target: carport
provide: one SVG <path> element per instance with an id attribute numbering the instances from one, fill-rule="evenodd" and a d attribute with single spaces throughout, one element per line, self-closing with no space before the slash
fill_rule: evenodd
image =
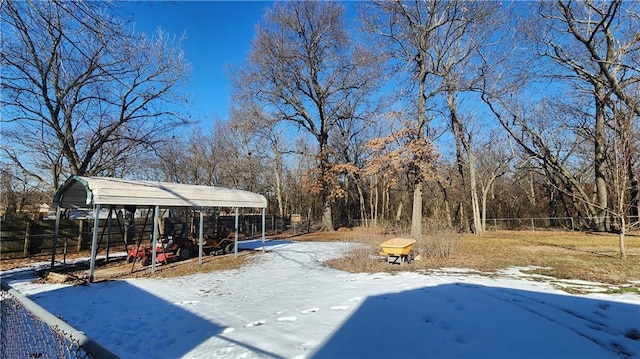
<path id="1" fill-rule="evenodd" d="M 235 239 L 234 250 L 237 254 L 239 208 L 262 208 L 262 240 L 264 246 L 265 234 L 265 212 L 267 204 L 265 197 L 259 194 L 241 190 L 209 186 L 180 184 L 176 183 L 131 180 L 107 177 L 86 177 L 73 175 L 56 192 L 52 203 L 56 209 L 56 221 L 52 254 L 51 267 L 55 265 L 55 260 L 60 218 L 62 209 L 80 208 L 93 209 L 94 219 L 92 237 L 89 282 L 93 282 L 98 243 L 99 216 L 101 209 L 110 208 L 110 217 L 112 210 L 132 206 L 153 208 L 154 218 L 152 243 L 153 253 L 151 271 L 155 272 L 156 262 L 156 245 L 159 238 L 158 218 L 160 214 L 160 209 L 183 208 L 194 208 L 199 209 L 200 216 L 199 229 L 199 260 L 202 265 L 203 245 L 203 231 L 204 209 L 225 207 L 235 208 Z"/>

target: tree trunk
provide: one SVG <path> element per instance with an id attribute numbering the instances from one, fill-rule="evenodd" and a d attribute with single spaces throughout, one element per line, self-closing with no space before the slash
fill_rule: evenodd
<path id="1" fill-rule="evenodd" d="M 486 215 L 487 199 L 490 187 L 490 185 L 488 186 L 482 190 L 482 211 L 481 216 L 482 224 L 482 228 L 483 234 L 486 230 Z"/>
<path id="2" fill-rule="evenodd" d="M 412 220 L 411 229 L 411 235 L 414 239 L 418 240 L 422 238 L 422 200 L 422 189 L 423 183 L 420 179 L 416 185 L 413 194 Z"/>
<path id="3" fill-rule="evenodd" d="M 355 184 L 358 194 L 359 198 L 360 216 L 360 226 L 368 227 L 369 225 L 366 213 L 366 204 L 364 195 L 360 184 L 358 180 L 354 180 Z"/>
<path id="4" fill-rule="evenodd" d="M 470 185 L 472 206 L 474 225 L 475 234 L 479 236 L 484 235 L 483 225 L 481 219 L 481 215 L 478 194 L 476 179 L 475 160 L 473 153 L 468 144 L 465 146 L 467 153 L 469 165 L 469 171 Z"/>
<path id="5" fill-rule="evenodd" d="M 620 254 L 622 259 L 626 259 L 625 240 L 625 232 L 626 222 L 624 217 L 624 213 L 623 212 L 621 217 L 620 215 L 620 225 L 619 240 Z"/>
<path id="6" fill-rule="evenodd" d="M 274 156 L 274 170 L 276 190 L 276 197 L 278 205 L 279 214 L 280 218 L 284 219 L 284 207 L 283 202 L 282 194 L 281 173 L 282 168 L 281 159 L 281 155 L 279 151 L 275 142 L 274 142 L 273 146 Z M 283 228 L 284 230 L 284 220 L 283 221 Z"/>
<path id="7" fill-rule="evenodd" d="M 372 226 L 376 227 L 376 225 L 378 206 L 377 199 L 374 203 L 374 198 L 378 197 L 376 196 L 374 197 L 373 192 L 377 193 L 377 189 L 378 185 L 376 182 L 374 185 L 370 185 L 370 191 L 371 195 L 369 197 L 369 207 L 370 215 Z"/>
<path id="8" fill-rule="evenodd" d="M 396 211 L 395 222 L 398 223 L 400 222 L 403 210 L 403 207 L 404 201 L 401 200 L 399 203 Z"/>
<path id="9" fill-rule="evenodd" d="M 326 200 L 323 203 L 323 209 L 322 220 L 321 231 L 325 231 L 330 232 L 335 231 L 334 226 L 333 228 L 332 211 L 330 201 Z"/>
<path id="10" fill-rule="evenodd" d="M 594 229 L 598 231 L 607 231 L 606 220 L 608 203 L 606 181 L 606 151 L 605 126 L 605 115 L 604 90 L 600 86 L 596 86 L 596 105 L 594 149 L 594 160 L 596 207 L 596 216 L 594 222 Z"/>
<path id="11" fill-rule="evenodd" d="M 633 170 L 633 166 L 629 160 L 628 168 L 630 188 L 630 206 L 629 210 L 630 220 L 631 223 L 640 222 L 639 213 L 640 198 L 639 187 L 639 182 L 637 176 Z"/>
<path id="12" fill-rule="evenodd" d="M 374 212 L 372 218 L 372 223 L 374 227 L 377 227 L 379 215 L 379 187 L 377 184 L 374 189 Z"/>
<path id="13" fill-rule="evenodd" d="M 447 103 L 450 113 L 452 130 L 456 144 L 456 154 L 458 170 L 462 179 L 463 188 L 465 183 L 465 163 L 469 176 L 469 188 L 471 196 L 471 203 L 473 218 L 474 233 L 481 236 L 483 233 L 476 179 L 475 159 L 471 145 L 471 136 L 467 137 L 466 129 L 458 113 L 455 87 L 448 90 Z M 462 155 L 466 153 L 467 159 L 466 164 Z"/>
<path id="14" fill-rule="evenodd" d="M 537 204 L 535 186 L 533 171 L 530 171 L 528 177 L 529 191 L 528 195 L 530 203 L 532 206 L 536 206 Z"/>
<path id="15" fill-rule="evenodd" d="M 322 126 L 319 137 L 318 135 L 319 149 L 320 175 L 321 181 L 321 196 L 323 205 L 322 218 L 321 231 L 326 231 L 331 232 L 335 230 L 332 217 L 332 213 L 330 197 L 330 184 L 328 179 L 331 175 L 329 169 L 330 169 L 327 145 L 328 141 L 328 133 L 324 130 L 324 126 Z"/>
<path id="16" fill-rule="evenodd" d="M 437 182 L 443 193 L 445 209 L 446 219 L 448 228 L 453 228 L 453 223 L 450 210 L 450 203 L 448 193 L 445 187 L 442 183 L 441 181 L 437 181 Z"/>

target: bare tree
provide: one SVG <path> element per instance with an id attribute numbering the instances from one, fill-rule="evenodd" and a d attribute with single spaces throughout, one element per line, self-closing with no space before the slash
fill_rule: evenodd
<path id="1" fill-rule="evenodd" d="M 431 135 L 427 113 L 427 100 L 430 96 L 427 79 L 428 71 L 428 53 L 430 46 L 430 39 L 433 32 L 445 22 L 441 19 L 435 16 L 429 2 L 416 1 L 412 3 L 379 1 L 374 3 L 374 7 L 369 11 L 363 12 L 363 22 L 366 30 L 382 39 L 379 47 L 391 59 L 397 59 L 400 63 L 400 69 L 404 71 L 404 63 L 409 65 L 409 84 L 417 87 L 415 110 L 415 120 L 406 124 L 410 126 L 409 130 L 416 135 L 415 141 L 419 143 L 423 141 Z M 416 238 L 422 238 L 423 199 L 422 195 L 424 183 L 423 174 L 419 172 L 420 167 L 414 167 L 413 170 L 416 174 L 413 185 L 413 200 L 411 228 L 411 235 Z"/>
<path id="2" fill-rule="evenodd" d="M 335 173 L 332 168 L 330 143 L 329 139 L 338 121 L 358 120 L 364 117 L 365 104 L 376 80 L 373 56 L 364 49 L 353 45 L 345 29 L 343 7 L 334 2 L 297 2 L 278 3 L 265 14 L 263 25 L 256 29 L 256 35 L 246 64 L 234 74 L 234 86 L 237 102 L 252 101 L 271 118 L 292 125 L 293 129 L 301 130 L 312 138 L 317 146 L 316 152 L 317 172 L 311 190 L 319 192 L 322 203 L 322 229 L 334 230 L 331 207 L 335 194 Z"/>
<path id="3" fill-rule="evenodd" d="M 487 205 L 489 192 L 491 191 L 496 180 L 506 174 L 511 168 L 512 162 L 515 157 L 514 151 L 507 146 L 507 141 L 498 137 L 493 133 L 478 151 L 478 170 L 477 170 L 479 186 L 481 191 L 481 208 L 482 232 L 486 231 Z"/>
<path id="4" fill-rule="evenodd" d="M 401 181 L 402 176 L 406 176 L 414 181 L 422 183 L 435 176 L 435 167 L 438 157 L 432 142 L 419 134 L 417 130 L 406 117 L 406 115 L 398 112 L 390 112 L 384 116 L 387 123 L 398 124 L 391 127 L 389 135 L 373 138 L 367 143 L 367 147 L 370 152 L 363 170 L 364 175 L 381 179 L 384 185 L 383 192 L 386 197 L 390 188 L 402 184 L 406 189 L 407 184 Z M 400 220 L 403 209 L 403 201 L 399 201 L 396 212 L 396 223 Z M 416 218 L 412 217 L 412 235 L 419 239 L 423 232 L 413 233 Z M 420 223 L 422 220 L 422 211 L 420 211 Z M 400 188 L 401 192 L 406 193 L 404 189 Z M 420 189 L 420 205 L 422 202 Z M 414 190 L 414 201 L 416 200 Z M 417 227 L 422 228 L 421 224 Z"/>
<path id="5" fill-rule="evenodd" d="M 594 227 L 598 230 L 606 230 L 606 215 L 609 208 L 606 167 L 607 159 L 606 126 L 611 117 L 609 109 L 612 103 L 622 102 L 636 115 L 640 114 L 640 107 L 632 94 L 640 79 L 637 75 L 638 67 L 634 62 L 640 48 L 640 32 L 637 25 L 638 16 L 636 2 L 623 3 L 622 1 L 598 2 L 591 1 L 579 2 L 560 0 L 554 3 L 541 1 L 538 10 L 540 18 L 536 22 L 535 31 L 530 31 L 529 35 L 538 45 L 539 55 L 551 60 L 557 67 L 551 72 L 555 77 L 573 83 L 577 92 L 583 91 L 593 96 L 593 166 L 595 178 L 596 210 L 594 218 Z"/>
<path id="6" fill-rule="evenodd" d="M 244 133 L 252 139 L 252 151 L 256 153 L 262 160 L 261 162 L 267 167 L 269 167 L 273 176 L 273 183 L 275 194 L 275 198 L 277 202 L 278 212 L 282 219 L 285 215 L 285 199 L 283 191 L 285 169 L 284 156 L 288 154 L 295 154 L 295 151 L 285 149 L 288 145 L 282 128 L 278 128 L 278 121 L 272 118 L 255 106 L 255 104 L 245 102 L 240 105 L 234 106 L 231 111 L 231 118 L 230 123 L 231 127 Z"/>
<path id="7" fill-rule="evenodd" d="M 177 41 L 160 32 L 153 37 L 132 33 L 130 25 L 120 20 L 108 3 L 55 1 L 45 2 L 7 0 L 2 3 L 3 36 L 1 57 L 2 75 L 2 113 L 6 143 L 2 145 L 6 155 L 23 169 L 39 177 L 43 183 L 52 183 L 55 189 L 62 176 L 68 174 L 89 175 L 108 174 L 113 175 L 126 165 L 132 153 L 146 151 L 163 139 L 172 134 L 174 128 L 187 122 L 178 110 L 185 100 L 175 91 L 189 71 Z"/>
<path id="8" fill-rule="evenodd" d="M 468 123 L 470 117 L 462 113 L 459 95 L 466 91 L 472 91 L 481 74 L 473 62 L 497 28 L 495 20 L 502 12 L 498 3 L 427 0 L 417 0 L 409 2 L 376 1 L 372 11 L 365 12 L 363 17 L 368 31 L 378 36 L 380 46 L 395 67 L 395 71 L 408 81 L 410 87 L 418 90 L 412 93 L 415 100 L 415 121 L 408 124 L 415 128 L 419 139 L 433 136 L 429 119 L 440 115 L 436 112 L 433 116 L 428 114 L 443 103 L 449 118 L 449 128 L 454 136 L 459 173 L 470 192 L 476 233 L 481 234 L 480 215 L 475 169 L 475 160 Z M 422 218 L 422 194 L 424 182 L 421 176 L 417 176 L 414 188 L 412 235 L 420 235 Z"/>

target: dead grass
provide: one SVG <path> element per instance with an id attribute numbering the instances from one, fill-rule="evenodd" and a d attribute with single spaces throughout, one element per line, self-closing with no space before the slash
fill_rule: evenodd
<path id="1" fill-rule="evenodd" d="M 513 266 L 534 266 L 551 269 L 536 269 L 532 271 L 563 279 L 578 279 L 613 284 L 627 284 L 632 280 L 640 281 L 640 232 L 626 236 L 627 260 L 622 260 L 619 255 L 618 235 L 565 232 L 502 231 L 490 232 L 481 237 L 468 234 L 463 235 L 453 232 L 440 231 L 414 246 L 417 254 L 422 254 L 422 259 L 403 266 L 387 264 L 380 255 L 380 243 L 394 237 L 407 236 L 373 229 L 342 229 L 330 233 L 320 232 L 291 236 L 280 233 L 279 237 L 299 241 L 335 241 L 345 243 L 343 257 L 326 262 L 331 267 L 352 272 L 391 272 L 432 269 L 447 267 L 469 268 L 487 272 L 491 272 Z M 209 256 L 204 258 L 203 265 L 199 265 L 197 258 L 160 267 L 152 276 L 167 277 L 180 276 L 242 267 L 253 253 L 248 251 L 238 256 Z M 109 268 L 113 273 L 104 275 L 105 279 L 151 276 L 150 270 L 137 265 L 131 274 L 131 264 L 114 262 L 105 267 L 99 266 L 98 271 Z M 0 261 L 0 269 L 5 270 L 27 265 L 31 262 L 51 259 L 49 254 L 38 258 Z M 438 240 L 456 247 L 444 248 L 448 255 L 432 256 L 427 254 L 429 242 Z M 80 252 L 72 255 L 81 257 L 89 254 Z M 112 266 L 122 266 L 115 270 Z"/>
<path id="2" fill-rule="evenodd" d="M 199 264 L 198 258 L 165 264 L 161 263 L 157 264 L 155 272 L 152 274 L 150 266 L 143 266 L 138 262 L 134 264 L 128 262 L 123 258 L 112 259 L 107 264 L 101 260 L 97 262 L 94 274 L 94 282 L 97 282 L 128 278 L 159 277 L 175 277 L 224 270 L 236 269 L 242 267 L 247 262 L 247 258 L 255 254 L 250 251 L 239 252 L 237 257 L 233 255 L 213 256 L 207 256 L 203 257 L 203 264 Z M 88 264 L 83 261 L 74 265 L 63 266 L 55 268 L 55 272 L 66 275 L 70 280 L 80 282 L 87 282 L 89 273 L 88 268 Z M 44 283 L 48 280 L 48 276 L 49 268 L 45 268 L 38 273 Z"/>
<path id="3" fill-rule="evenodd" d="M 500 231 L 488 233 L 481 237 L 466 234 L 461 236 L 460 245 L 452 257 L 424 257 L 420 260 L 404 266 L 390 265 L 374 257 L 379 251 L 379 243 L 395 235 L 383 235 L 371 236 L 366 233 L 352 232 L 351 241 L 366 243 L 355 252 L 346 252 L 344 257 L 327 262 L 328 266 L 351 272 L 365 272 L 431 269 L 445 267 L 459 267 L 491 272 L 513 266 L 529 266 L 548 267 L 551 269 L 540 271 L 547 275 L 563 279 L 578 279 L 613 284 L 625 284 L 633 280 L 640 280 L 640 235 L 627 235 L 626 240 L 627 259 L 623 260 L 619 257 L 618 236 L 611 234 L 597 234 L 566 232 Z M 459 234 L 443 232 L 441 236 L 454 236 Z"/>

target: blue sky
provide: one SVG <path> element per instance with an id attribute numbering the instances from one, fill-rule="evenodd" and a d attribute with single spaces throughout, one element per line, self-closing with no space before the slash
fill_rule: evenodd
<path id="1" fill-rule="evenodd" d="M 132 17 L 138 32 L 152 33 L 159 27 L 174 35 L 187 34 L 182 46 L 186 57 L 192 67 L 192 71 L 187 90 L 193 103 L 192 118 L 198 120 L 204 125 L 210 124 L 214 118 L 226 118 L 229 104 L 229 85 L 225 68 L 232 64 L 240 65 L 244 60 L 249 50 L 256 24 L 260 21 L 265 10 L 274 4 L 269 1 L 173 1 L 169 2 L 151 1 L 137 1 L 133 2 L 119 2 L 118 5 Z"/>

